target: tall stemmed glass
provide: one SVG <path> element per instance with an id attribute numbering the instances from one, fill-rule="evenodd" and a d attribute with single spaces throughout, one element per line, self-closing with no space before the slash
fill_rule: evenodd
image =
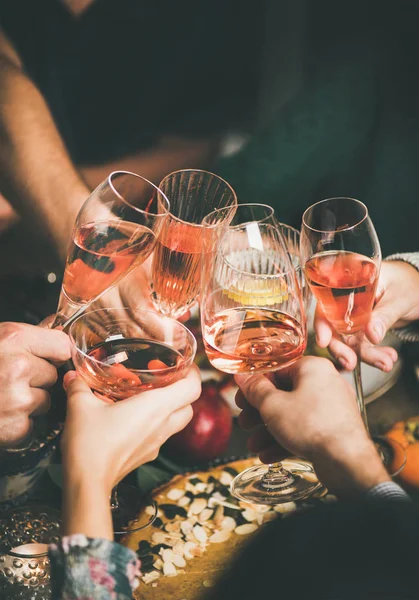
<path id="1" fill-rule="evenodd" d="M 358 406 L 366 428 L 369 432 L 361 375 L 360 351 L 366 325 L 371 317 L 381 264 L 381 252 L 379 240 L 365 205 L 355 198 L 337 197 L 320 201 L 309 207 L 304 213 L 302 221 L 301 240 L 301 260 L 308 283 L 325 316 L 342 339 L 356 351 L 358 359 L 354 374 L 354 381 Z M 391 465 L 393 476 L 403 468 L 406 458 L 401 446 L 395 454 L 393 445 L 382 438 L 373 438 L 387 468 Z"/>
<path id="2" fill-rule="evenodd" d="M 216 175 L 205 171 L 188 169 L 174 172 L 166 176 L 158 186 L 170 201 L 170 214 L 164 225 L 153 256 L 151 275 L 152 301 L 159 312 L 176 318 L 185 313 L 197 298 L 199 293 L 203 228 L 202 223 L 203 218 L 215 209 L 237 206 L 236 194 L 228 183 Z M 228 218 L 231 212 L 227 210 L 224 217 Z"/>
<path id="3" fill-rule="evenodd" d="M 81 208 L 75 223 L 69 248 L 57 313 L 52 327 L 65 327 L 91 303 L 116 284 L 128 273 L 145 261 L 154 248 L 156 240 L 169 213 L 169 203 L 167 197 L 157 186 L 140 176 L 130 172 L 118 171 L 110 174 L 92 193 Z"/>
<path id="4" fill-rule="evenodd" d="M 95 310 L 88 309 L 72 323 L 69 329 L 69 335 L 73 345 L 72 358 L 75 368 L 99 398 L 108 402 L 118 402 L 143 391 L 166 386 L 182 378 L 193 362 L 196 352 L 196 341 L 193 335 L 184 325 L 169 317 L 147 310 L 124 308 L 108 308 Z M 156 503 L 147 501 L 148 510 L 140 511 L 144 503 L 141 495 L 137 488 L 123 486 L 121 491 L 114 487 L 111 498 L 111 505 L 115 533 L 120 534 L 141 529 L 152 523 L 157 513 Z M 141 521 L 136 520 L 141 512 Z"/>
<path id="5" fill-rule="evenodd" d="M 219 220 L 221 211 L 216 211 L 204 219 L 206 249 L 203 253 L 201 300 L 201 317 L 204 345 L 209 360 L 214 367 L 226 373 L 266 373 L 279 370 L 289 366 L 301 357 L 306 347 L 307 335 L 305 311 L 299 282 L 283 237 L 271 207 L 263 205 L 239 205 L 229 227 L 211 229 Z M 257 466 L 246 470 L 237 476 L 232 483 L 232 494 L 245 501 L 264 504 L 275 504 L 308 497 L 320 487 L 311 464 L 299 459 L 290 459 L 277 464 Z"/>

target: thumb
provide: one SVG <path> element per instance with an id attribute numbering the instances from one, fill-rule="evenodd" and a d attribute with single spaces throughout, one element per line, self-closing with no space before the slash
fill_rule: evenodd
<path id="1" fill-rule="evenodd" d="M 404 299 L 397 295 L 389 294 L 387 293 L 377 304 L 372 313 L 372 315 L 366 327 L 366 335 L 370 342 L 377 344 L 383 340 L 387 331 L 396 323 L 403 314 L 403 305 Z"/>
<path id="2" fill-rule="evenodd" d="M 93 395 L 89 387 L 81 377 L 74 371 L 70 371 L 65 374 L 63 381 L 63 387 L 67 394 L 67 398 L 69 402 L 73 399 L 79 394 L 84 394 L 88 393 Z"/>
<path id="3" fill-rule="evenodd" d="M 275 386 L 268 378 L 261 374 L 241 374 L 239 375 L 235 375 L 235 381 L 248 402 L 248 403 L 261 412 L 264 401 L 274 393 L 279 392 Z"/>

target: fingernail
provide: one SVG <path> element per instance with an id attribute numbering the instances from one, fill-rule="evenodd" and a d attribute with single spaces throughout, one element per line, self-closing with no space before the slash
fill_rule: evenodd
<path id="1" fill-rule="evenodd" d="M 339 363 L 343 366 L 344 369 L 348 370 L 349 368 L 349 364 L 346 359 L 339 357 L 338 358 Z"/>
<path id="2" fill-rule="evenodd" d="M 67 373 L 66 373 L 63 379 L 63 387 L 66 392 L 67 390 L 67 389 L 71 382 L 72 381 L 76 378 L 77 374 L 75 373 L 77 372 L 71 371 Z"/>
<path id="3" fill-rule="evenodd" d="M 381 322 L 377 321 L 373 326 L 373 330 L 379 341 L 381 341 L 383 338 L 385 333 L 385 329 L 383 324 Z"/>
<path id="4" fill-rule="evenodd" d="M 374 367 L 378 368 L 376 369 L 385 370 L 386 368 L 386 366 L 380 361 L 376 361 L 378 362 L 374 363 Z"/>

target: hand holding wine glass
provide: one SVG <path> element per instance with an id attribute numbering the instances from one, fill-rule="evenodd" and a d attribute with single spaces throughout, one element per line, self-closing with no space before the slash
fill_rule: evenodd
<path id="1" fill-rule="evenodd" d="M 178 321 L 152 311 L 117 307 L 104 309 L 88 310 L 71 323 L 69 334 L 72 345 L 72 359 L 78 373 L 95 394 L 97 404 L 127 403 L 131 397 L 141 393 L 171 385 L 183 378 L 191 367 L 196 353 L 196 340 L 190 331 Z M 154 510 L 151 515 L 146 511 L 142 512 L 146 520 L 133 522 L 139 513 L 143 503 L 139 490 L 125 487 L 121 494 L 115 486 L 110 499 L 115 532 L 120 534 L 141 529 L 151 524 L 157 513 L 156 504 L 152 503 Z"/>
<path id="2" fill-rule="evenodd" d="M 375 299 L 381 263 L 381 251 L 379 241 L 366 206 L 356 199 L 339 197 L 323 200 L 313 205 L 306 210 L 303 216 L 301 235 L 301 259 L 307 281 L 323 313 L 330 325 L 345 344 L 351 347 L 359 357 L 366 327 L 371 317 Z M 368 424 L 361 378 L 360 362 L 358 358 L 354 373 L 354 381 L 358 406 L 367 431 Z M 403 460 L 394 465 L 394 448 L 381 437 L 376 441 L 385 464 L 392 467 L 393 473 L 399 472 L 404 464 Z"/>
<path id="3" fill-rule="evenodd" d="M 151 390 L 111 405 L 99 401 L 82 378 L 73 371 L 66 374 L 64 382 L 68 398 L 67 416 L 61 443 L 65 478 L 64 511 L 64 534 L 81 533 L 93 537 L 113 538 L 109 506 L 109 496 L 113 487 L 132 470 L 156 457 L 160 447 L 169 437 L 186 426 L 193 414 L 191 403 L 199 397 L 201 389 L 199 372 L 196 366 L 191 366 L 183 378 L 164 389 Z"/>
<path id="4" fill-rule="evenodd" d="M 205 238 L 202 265 L 201 294 L 201 318 L 203 338 L 207 356 L 214 367 L 226 373 L 267 373 L 288 367 L 301 357 L 306 347 L 307 333 L 304 304 L 297 274 L 291 260 L 285 241 L 271 207 L 263 205 L 239 205 L 230 223 L 226 221 L 222 228 L 213 226 L 220 221 L 220 216 L 226 209 L 216 211 L 204 218 Z M 248 469 L 236 477 L 232 484 L 232 494 L 243 500 L 265 504 L 275 504 L 309 496 L 320 487 L 311 465 L 305 461 L 294 459 L 282 463 Z"/>
<path id="5" fill-rule="evenodd" d="M 342 497 L 360 496 L 377 484 L 390 479 L 367 433 L 356 405 L 353 388 L 342 378 L 331 362 L 323 358 L 309 356 L 304 357 L 287 369 L 274 373 L 269 376 L 242 374 L 234 376 L 240 390 L 236 396 L 236 403 L 242 410 L 239 416 L 239 423 L 241 427 L 252 432 L 248 439 L 248 450 L 258 453 L 262 462 L 271 462 L 284 452 L 284 448 L 295 455 L 304 457 L 313 462 L 316 473 L 331 492 Z M 260 427 L 265 422 L 267 427 Z"/>
<path id="6" fill-rule="evenodd" d="M 399 328 L 419 319 L 419 272 L 412 266 L 400 260 L 383 261 L 378 282 L 374 307 L 370 318 L 365 328 L 365 338 L 361 345 L 361 358 L 363 362 L 387 372 L 391 370 L 397 358 L 397 352 L 393 347 L 376 346 L 383 341 L 384 336 L 390 328 Z M 356 353 L 338 337 L 334 331 L 321 309 L 317 307 L 315 319 L 315 326 L 317 342 L 320 347 L 328 347 L 333 356 L 339 360 L 344 368 L 350 370 L 354 369 L 357 361 Z"/>

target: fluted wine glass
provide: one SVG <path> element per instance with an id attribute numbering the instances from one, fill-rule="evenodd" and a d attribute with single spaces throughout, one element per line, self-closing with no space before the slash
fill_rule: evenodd
<path id="1" fill-rule="evenodd" d="M 302 221 L 300 253 L 306 279 L 325 316 L 339 336 L 354 349 L 358 356 L 357 364 L 354 371 L 354 382 L 358 406 L 366 428 L 369 432 L 361 374 L 360 351 L 366 325 L 370 318 L 374 304 L 381 263 L 381 252 L 379 240 L 365 204 L 356 199 L 344 197 L 337 197 L 323 200 L 312 205 L 304 213 Z M 407 459 L 401 445 L 395 453 L 396 442 L 388 442 L 383 437 L 372 437 L 386 467 L 395 475 L 401 471 Z"/>
<path id="2" fill-rule="evenodd" d="M 152 259 L 151 276 L 152 302 L 159 312 L 176 318 L 184 314 L 197 299 L 199 292 L 203 228 L 202 223 L 203 218 L 214 210 L 225 207 L 233 209 L 237 204 L 236 194 L 229 184 L 217 175 L 201 170 L 186 169 L 171 173 L 162 180 L 159 187 L 170 201 L 170 214 L 163 227 Z M 227 210 L 224 214 L 227 219 L 231 212 Z"/>
<path id="3" fill-rule="evenodd" d="M 220 211 L 216 211 L 204 219 L 206 249 L 203 253 L 201 295 L 201 319 L 204 344 L 208 359 L 215 368 L 227 373 L 266 373 L 280 370 L 291 365 L 303 355 L 307 341 L 307 330 L 304 303 L 297 275 L 279 225 L 270 206 L 254 205 L 239 205 L 228 227 L 213 229 L 213 224 L 219 220 Z M 231 491 L 234 496 L 253 503 L 276 504 L 308 497 L 320 487 L 311 464 L 301 459 L 292 458 L 281 463 L 252 467 L 239 474 L 232 483 Z"/>
<path id="4" fill-rule="evenodd" d="M 62 287 L 55 319 L 51 327 L 65 327 L 91 303 L 121 280 L 125 275 L 144 262 L 154 249 L 155 243 L 169 212 L 169 202 L 165 194 L 155 185 L 139 175 L 129 172 L 117 171 L 110 174 L 92 193 L 83 205 L 76 219 L 68 252 Z"/>

